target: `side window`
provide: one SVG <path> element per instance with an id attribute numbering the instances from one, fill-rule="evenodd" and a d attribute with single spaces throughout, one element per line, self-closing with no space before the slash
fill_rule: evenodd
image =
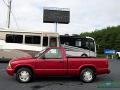
<path id="1" fill-rule="evenodd" d="M 66 42 L 63 44 L 68 45 L 69 45 L 69 42 Z"/>
<path id="2" fill-rule="evenodd" d="M 23 35 L 19 35 L 11 34 L 6 34 L 6 42 L 9 43 L 23 43 Z"/>
<path id="3" fill-rule="evenodd" d="M 76 41 L 75 44 L 75 46 L 80 47 L 81 47 L 81 41 Z"/>
<path id="4" fill-rule="evenodd" d="M 42 37 L 38 36 L 26 35 L 25 38 L 25 43 L 28 44 L 40 44 L 41 40 L 41 38 Z"/>
<path id="5" fill-rule="evenodd" d="M 43 46 L 48 46 L 48 37 L 43 37 Z"/>
<path id="6" fill-rule="evenodd" d="M 57 46 L 57 37 L 51 37 L 50 40 L 50 46 Z"/>
<path id="7" fill-rule="evenodd" d="M 64 45 L 69 45 L 69 38 L 67 37 L 62 37 L 61 35 L 60 39 L 60 43 Z"/>
<path id="8" fill-rule="evenodd" d="M 94 42 L 90 42 L 90 47 L 91 51 L 95 51 L 95 47 Z"/>
<path id="9" fill-rule="evenodd" d="M 61 50 L 59 49 L 51 49 L 46 53 L 45 54 L 45 58 L 50 59 L 61 59 L 62 57 Z"/>
<path id="10" fill-rule="evenodd" d="M 85 44 L 86 49 L 89 49 L 89 43 L 90 42 L 86 41 L 86 46 Z"/>

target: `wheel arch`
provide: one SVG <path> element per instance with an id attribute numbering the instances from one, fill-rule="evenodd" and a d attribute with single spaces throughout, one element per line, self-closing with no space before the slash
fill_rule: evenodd
<path id="1" fill-rule="evenodd" d="M 91 65 L 87 65 L 80 67 L 79 71 L 80 69 L 80 74 L 82 70 L 86 68 L 90 68 L 91 69 L 96 73 L 97 71 L 95 66 Z"/>
<path id="2" fill-rule="evenodd" d="M 87 57 L 89 56 L 85 53 L 81 54 L 81 57 Z"/>
<path id="3" fill-rule="evenodd" d="M 31 70 L 34 75 L 34 71 L 32 67 L 28 65 L 20 65 L 16 67 L 14 71 L 15 74 L 20 68 L 27 68 Z"/>

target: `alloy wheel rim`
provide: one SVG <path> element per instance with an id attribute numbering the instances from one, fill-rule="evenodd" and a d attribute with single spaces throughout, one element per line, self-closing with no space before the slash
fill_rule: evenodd
<path id="1" fill-rule="evenodd" d="M 93 76 L 91 72 L 87 71 L 83 74 L 83 76 L 85 81 L 91 81 L 93 78 Z"/>
<path id="2" fill-rule="evenodd" d="M 30 77 L 30 74 L 26 71 L 21 71 L 19 75 L 20 80 L 24 82 L 28 81 Z"/>

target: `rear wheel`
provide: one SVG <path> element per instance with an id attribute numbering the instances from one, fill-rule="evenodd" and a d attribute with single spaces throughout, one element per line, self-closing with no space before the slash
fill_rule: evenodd
<path id="1" fill-rule="evenodd" d="M 87 54 L 82 54 L 81 57 L 88 57 Z"/>
<path id="2" fill-rule="evenodd" d="M 96 77 L 94 70 L 89 68 L 86 68 L 82 70 L 80 75 L 80 79 L 84 82 L 86 83 L 90 83 L 90 82 L 94 81 L 94 80 Z"/>
<path id="3" fill-rule="evenodd" d="M 21 68 L 17 70 L 16 75 L 16 80 L 22 83 L 26 83 L 31 81 L 33 77 L 32 71 L 30 69 L 26 68 Z"/>

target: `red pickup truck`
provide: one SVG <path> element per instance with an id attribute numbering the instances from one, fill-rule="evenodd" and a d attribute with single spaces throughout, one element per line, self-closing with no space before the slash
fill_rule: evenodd
<path id="1" fill-rule="evenodd" d="M 71 57 L 66 55 L 65 50 L 63 47 L 51 47 L 46 49 L 41 53 L 40 53 L 36 56 L 32 57 L 28 57 L 18 58 L 10 61 L 8 66 L 6 70 L 9 75 L 15 75 L 17 81 L 24 83 L 28 82 L 32 80 L 34 76 L 74 76 L 72 77 L 77 76 L 75 77 L 79 76 L 82 81 L 87 83 L 91 82 L 95 79 L 96 75 L 105 74 L 111 73 L 110 72 L 108 64 L 108 60 L 103 58 L 87 57 Z"/>

